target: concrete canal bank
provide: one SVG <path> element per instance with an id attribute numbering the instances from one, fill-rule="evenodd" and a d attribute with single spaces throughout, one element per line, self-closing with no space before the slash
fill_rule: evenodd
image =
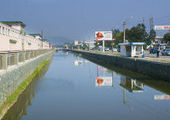
<path id="1" fill-rule="evenodd" d="M 141 73 L 148 76 L 158 79 L 162 79 L 168 81 L 170 81 L 170 63 L 165 63 L 161 62 L 151 61 L 143 59 L 137 59 L 133 58 L 110 55 L 101 54 L 88 52 L 84 51 L 72 50 L 68 50 L 75 53 L 81 54 L 85 56 L 91 58 L 89 59 L 94 59 L 105 63 L 106 64 L 112 65 L 118 67 L 129 70 L 136 72 Z"/>
<path id="2" fill-rule="evenodd" d="M 23 62 L 19 62 L 15 65 L 10 66 L 7 68 L 3 70 L 0 70 L 0 119 L 1 119 L 11 106 L 17 101 L 18 97 L 24 90 L 29 84 L 36 75 L 48 62 L 48 61 L 53 54 L 54 54 L 54 50 L 49 50 L 47 51 L 41 52 L 41 54 L 39 54 L 30 58 L 31 59 L 24 60 Z"/>

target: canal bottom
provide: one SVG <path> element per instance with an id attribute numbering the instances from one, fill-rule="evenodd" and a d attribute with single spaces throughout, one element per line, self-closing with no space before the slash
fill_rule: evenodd
<path id="1" fill-rule="evenodd" d="M 166 120 L 170 118 L 170 100 L 160 100 L 160 96 L 169 94 L 170 83 L 161 81 L 145 79 L 141 80 L 136 79 L 132 76 L 128 76 L 120 72 L 116 72 L 96 64 L 88 60 L 67 52 L 57 52 L 53 57 L 53 59 L 35 79 L 22 94 L 17 102 L 9 111 L 5 116 L 3 120 L 125 120 Z"/>

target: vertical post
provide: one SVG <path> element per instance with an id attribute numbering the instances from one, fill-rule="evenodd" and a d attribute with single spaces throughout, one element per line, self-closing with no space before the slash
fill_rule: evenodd
<path id="1" fill-rule="evenodd" d="M 0 53 L 1 58 L 2 62 L 1 60 L 2 64 L 2 68 L 1 66 L 2 69 L 7 69 L 8 65 L 7 66 L 7 61 L 8 53 L 4 52 L 6 53 Z"/>
<path id="2" fill-rule="evenodd" d="M 145 56 L 144 54 L 146 53 L 144 53 L 143 44 L 142 46 L 142 58 L 146 57 Z"/>
<path id="3" fill-rule="evenodd" d="M 25 60 L 25 51 L 22 51 L 22 62 L 26 61 Z"/>
<path id="4" fill-rule="evenodd" d="M 136 47 L 132 45 L 131 45 L 131 56 L 129 57 L 133 57 L 136 56 L 136 52 L 134 55 L 134 51 L 137 51 L 133 49 Z"/>
<path id="5" fill-rule="evenodd" d="M 113 39 L 111 45 L 112 43 L 112 53 L 113 51 L 113 43 L 114 45 L 113 41 Z"/>
<path id="6" fill-rule="evenodd" d="M 105 52 L 105 43 L 103 39 L 103 52 Z"/>
<path id="7" fill-rule="evenodd" d="M 126 22 L 124 20 L 123 25 L 124 36 L 123 39 L 123 43 L 125 43 L 125 38 L 126 40 L 125 35 L 125 28 Z"/>
<path id="8" fill-rule="evenodd" d="M 18 64 L 19 58 L 19 54 L 20 53 L 16 52 L 14 54 L 14 63 L 15 65 Z"/>

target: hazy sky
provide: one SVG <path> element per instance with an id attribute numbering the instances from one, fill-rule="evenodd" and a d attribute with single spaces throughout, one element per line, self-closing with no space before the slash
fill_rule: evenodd
<path id="1" fill-rule="evenodd" d="M 170 24 L 170 0 L 0 0 L 0 21 L 8 20 L 23 21 L 27 25 L 26 30 L 29 33 L 35 33 L 39 32 L 43 30 L 46 38 L 51 39 L 56 41 L 63 40 L 61 41 L 68 40 L 86 40 L 90 38 L 93 39 L 95 30 L 110 30 L 113 28 L 117 28 L 122 29 L 122 21 L 125 20 L 127 21 L 127 27 L 131 27 L 132 25 L 136 25 L 137 23 L 142 22 L 143 17 L 147 26 L 148 26 L 150 17 L 154 17 L 154 24 Z"/>

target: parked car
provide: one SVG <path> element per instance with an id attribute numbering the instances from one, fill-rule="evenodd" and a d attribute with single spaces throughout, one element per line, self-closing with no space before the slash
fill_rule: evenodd
<path id="1" fill-rule="evenodd" d="M 163 49 L 161 53 L 163 54 L 161 55 L 165 55 L 170 56 L 170 49 L 165 49 L 164 50 Z"/>
<path id="2" fill-rule="evenodd" d="M 110 49 L 109 48 L 105 48 L 105 51 L 109 51 Z"/>
<path id="3" fill-rule="evenodd" d="M 113 48 L 113 52 L 117 52 L 118 50 L 115 48 Z"/>

